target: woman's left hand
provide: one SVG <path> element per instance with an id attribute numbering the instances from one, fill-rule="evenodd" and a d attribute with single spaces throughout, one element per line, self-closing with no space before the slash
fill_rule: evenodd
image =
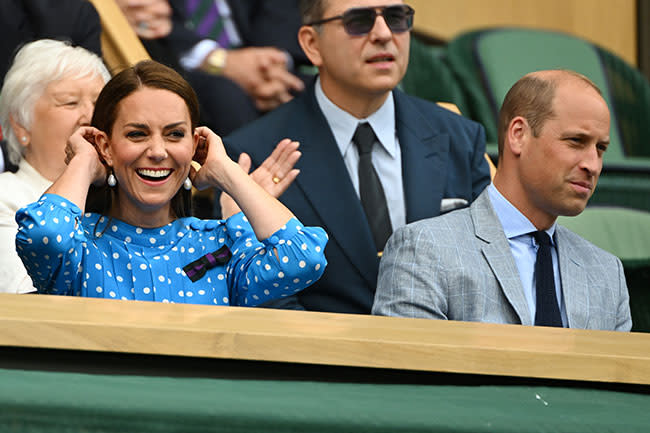
<path id="1" fill-rule="evenodd" d="M 202 166 L 197 170 L 193 165 L 190 169 L 190 178 L 194 187 L 200 190 L 212 187 L 216 187 L 220 189 L 226 189 L 228 182 L 228 173 L 232 166 L 238 165 L 228 157 L 224 148 L 221 138 L 207 127 L 197 127 L 194 134 L 198 134 L 198 144 L 194 159 Z"/>

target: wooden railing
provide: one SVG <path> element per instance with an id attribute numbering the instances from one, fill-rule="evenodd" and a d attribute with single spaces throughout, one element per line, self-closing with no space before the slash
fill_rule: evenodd
<path id="1" fill-rule="evenodd" d="M 103 56 L 106 63 L 113 75 L 118 72 L 136 63 L 141 60 L 149 59 L 150 57 L 118 6 L 114 0 L 90 0 L 94 5 L 100 16 L 102 27 L 102 37 L 101 37 Z"/>
<path id="2" fill-rule="evenodd" d="M 650 334 L 595 331 L 458 322 L 230 307 L 161 304 L 157 303 L 35 295 L 14 295 L 2 294 L 0 300 L 0 345 L 15 348 L 62 349 L 129 354 L 160 355 L 321 365 L 394 369 L 427 372 L 444 372 L 646 385 L 650 384 Z"/>

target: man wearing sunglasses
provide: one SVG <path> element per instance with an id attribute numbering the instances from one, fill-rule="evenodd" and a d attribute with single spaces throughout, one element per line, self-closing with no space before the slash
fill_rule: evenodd
<path id="1" fill-rule="evenodd" d="M 392 231 L 410 222 L 433 216 L 473 201 L 489 182 L 489 170 L 484 157 L 484 132 L 481 126 L 427 102 L 404 94 L 395 88 L 405 75 L 408 62 L 410 33 L 415 11 L 400 0 L 300 0 L 303 25 L 298 32 L 298 39 L 307 56 L 319 70 L 318 78 L 302 95 L 225 139 L 228 150 L 235 157 L 243 151 L 250 155 L 254 165 L 258 165 L 269 155 L 280 138 L 289 137 L 300 142 L 302 155 L 296 166 L 301 171 L 296 180 L 280 198 L 300 219 L 324 227 L 331 237 L 325 253 L 329 264 L 322 279 L 280 307 L 346 313 L 370 313 L 376 286 L 379 261 L 385 244 Z M 275 179 L 280 180 L 284 173 L 275 173 Z"/>

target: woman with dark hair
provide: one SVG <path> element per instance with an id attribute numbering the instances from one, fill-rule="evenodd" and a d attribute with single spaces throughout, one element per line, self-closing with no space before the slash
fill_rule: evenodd
<path id="1" fill-rule="evenodd" d="M 196 127 L 199 112 L 195 94 L 187 82 L 171 69 L 152 61 L 144 61 L 116 75 L 105 87 L 98 98 L 91 126 L 79 128 L 68 141 L 68 165 L 61 176 L 38 201 L 20 210 L 15 217 L 19 227 L 16 243 L 18 252 L 40 293 L 187 303 L 252 306 L 299 291 L 320 277 L 326 264 L 323 252 L 328 237 L 322 229 L 302 226 L 284 206 L 261 187 L 236 163 L 228 158 L 219 137 L 206 127 Z M 185 216 L 192 182 L 198 188 L 217 187 L 232 197 L 231 212 L 241 210 L 225 220 L 202 220 Z M 102 211 L 83 214 L 90 184 L 108 184 L 108 201 L 95 210 Z M 292 174 L 276 172 L 272 183 L 285 187 Z M 193 159 L 202 164 L 196 168 L 191 164 Z"/>

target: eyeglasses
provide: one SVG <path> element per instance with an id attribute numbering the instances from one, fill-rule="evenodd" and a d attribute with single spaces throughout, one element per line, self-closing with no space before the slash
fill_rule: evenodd
<path id="1" fill-rule="evenodd" d="M 311 26 L 322 24 L 336 20 L 341 19 L 345 30 L 350 36 L 358 36 L 368 34 L 374 26 L 377 16 L 382 15 L 389 29 L 394 33 L 401 33 L 410 30 L 413 24 L 414 9 L 407 5 L 390 5 L 392 6 L 378 7 L 352 8 L 347 10 L 341 15 L 315 21 L 305 24 Z"/>

